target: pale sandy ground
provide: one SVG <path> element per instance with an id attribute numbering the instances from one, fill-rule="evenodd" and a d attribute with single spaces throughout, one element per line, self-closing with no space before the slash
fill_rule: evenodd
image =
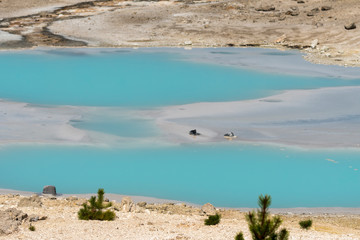
<path id="1" fill-rule="evenodd" d="M 223 216 L 220 224 L 216 226 L 204 226 L 203 222 L 206 217 L 197 213 L 199 209 L 182 205 L 148 205 L 144 208 L 137 208 L 136 212 L 132 212 L 116 211 L 116 220 L 112 222 L 88 221 L 81 221 L 77 219 L 77 213 L 83 200 L 64 200 L 66 199 L 53 200 L 42 198 L 43 207 L 16 207 L 21 197 L 22 196 L 0 195 L 0 210 L 4 210 L 11 207 L 15 207 L 28 214 L 34 214 L 40 216 L 46 216 L 49 218 L 31 224 L 37 229 L 33 232 L 28 230 L 29 222 L 22 223 L 18 231 L 10 235 L 0 236 L 0 239 L 110 239 L 212 239 L 216 240 L 227 239 L 233 239 L 237 232 L 244 231 L 246 239 L 250 239 L 244 214 L 236 210 L 225 210 L 217 209 Z M 290 239 L 360 239 L 360 231 L 359 227 L 360 220 L 359 215 L 326 215 L 322 214 L 302 215 L 287 214 L 281 216 L 284 221 L 283 226 L 291 232 Z M 310 218 L 314 221 L 312 229 L 307 231 L 299 229 L 298 221 Z M 114 203 L 117 208 L 119 203 Z"/>
<path id="2" fill-rule="evenodd" d="M 116 146 L 120 143 L 127 142 L 130 147 L 132 143 L 139 143 L 175 144 L 193 142 L 214 142 L 229 141 L 223 138 L 224 133 L 231 131 L 238 137 L 232 141 L 272 143 L 313 148 L 317 147 L 360 148 L 360 109 L 356 103 L 360 102 L 360 87 L 335 87 L 310 90 L 297 90 L 287 91 L 281 94 L 259 99 L 234 102 L 209 102 L 165 107 L 153 110 L 129 111 L 139 118 L 153 119 L 161 131 L 162 135 L 145 138 L 130 138 L 78 129 L 71 125 L 72 120 L 86 120 L 86 116 L 95 113 L 110 117 L 121 117 L 127 112 L 118 108 L 65 107 L 49 107 L 2 101 L 0 113 L 0 144 L 18 143 L 88 144 L 110 146 Z M 188 134 L 189 130 L 194 128 L 200 132 L 201 136 L 193 137 Z"/>
<path id="3" fill-rule="evenodd" d="M 19 0 L 1 0 L 0 5 L 0 18 L 7 18 L 11 17 L 22 16 L 38 13 L 42 11 L 51 11 L 58 7 L 66 5 L 76 4 L 85 0 L 45 0 L 47 1 L 41 0 L 25 0 L 27 1 Z"/>
<path id="4" fill-rule="evenodd" d="M 258 142 L 277 143 L 309 147 L 347 147 L 360 148 L 360 110 L 356 103 L 360 102 L 360 87 L 339 87 L 312 90 L 295 90 L 265 98 L 253 100 L 234 102 L 227 102 L 197 103 L 185 105 L 167 107 L 147 113 L 155 118 L 159 127 L 163 129 L 169 139 L 181 142 L 195 142 L 226 141 L 222 134 L 231 131 L 238 137 L 232 141 Z M 202 135 L 195 137 L 191 136 L 187 133 L 191 129 L 197 129 Z"/>

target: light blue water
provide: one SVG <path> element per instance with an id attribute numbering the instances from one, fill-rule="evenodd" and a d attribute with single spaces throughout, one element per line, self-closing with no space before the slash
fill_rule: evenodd
<path id="1" fill-rule="evenodd" d="M 360 172 L 353 169 L 360 169 L 359 152 L 353 151 L 313 151 L 282 149 L 275 147 L 253 146 L 245 146 L 223 144 L 219 145 L 199 145 L 159 148 L 146 148 L 134 150 L 128 149 L 101 149 L 82 147 L 10 147 L 0 151 L 1 167 L 0 188 L 7 188 L 27 190 L 39 192 L 44 185 L 52 184 L 57 187 L 58 192 L 73 193 L 83 193 L 94 192 L 102 186 L 108 192 L 135 195 L 141 195 L 180 200 L 203 204 L 209 201 L 217 206 L 240 207 L 256 207 L 256 200 L 258 195 L 267 193 L 273 196 L 273 207 L 328 206 L 360 207 L 360 192 L 359 188 Z M 325 159 L 333 159 L 339 163 L 330 162 Z"/>
<path id="2" fill-rule="evenodd" d="M 108 106 L 134 106 L 139 107 L 172 105 L 208 101 L 225 101 L 251 99 L 268 96 L 281 90 L 296 89 L 306 89 L 335 86 L 360 85 L 360 78 L 352 81 L 335 78 L 305 77 L 277 75 L 215 65 L 199 64 L 183 61 L 180 55 L 166 53 L 166 49 L 151 53 L 135 51 L 125 51 L 108 53 L 72 54 L 67 50 L 41 52 L 31 51 L 17 53 L 7 52 L 0 54 L 0 69 L 1 73 L 0 90 L 0 98 L 4 98 L 38 104 Z"/>
<path id="3" fill-rule="evenodd" d="M 265 193 L 273 195 L 273 207 L 324 207 L 329 206 L 360 207 L 360 172 L 355 170 L 360 168 L 359 152 L 347 150 L 299 150 L 281 149 L 277 147 L 255 146 L 227 143 L 218 145 L 183 145 L 171 147 L 158 146 L 131 148 L 110 148 L 35 146 L 8 146 L 0 149 L 0 188 L 6 188 L 39 192 L 44 185 L 55 185 L 60 193 L 81 193 L 94 192 L 100 187 L 104 187 L 106 192 L 148 196 L 187 201 L 202 204 L 208 201 L 218 206 L 237 207 L 255 207 L 257 196 Z M 215 65 L 197 64 L 184 61 L 177 54 L 170 54 L 163 50 L 151 53 L 132 51 L 120 51 L 109 53 L 73 54 L 69 51 L 56 50 L 41 54 L 35 51 L 19 52 L 6 52 L 0 54 L 0 98 L 22 101 L 38 104 L 59 104 L 101 106 L 121 106 L 140 108 L 207 101 L 223 101 L 248 99 L 267 96 L 284 89 L 307 89 L 334 86 L 360 85 L 360 79 L 350 81 L 338 78 L 303 77 L 269 74 Z M 71 123 L 76 127 L 117 135 L 142 137 L 156 136 L 156 130 L 149 121 L 134 119 L 116 120 L 104 116 Z M 325 159 L 333 159 L 339 163 L 334 163 Z"/>

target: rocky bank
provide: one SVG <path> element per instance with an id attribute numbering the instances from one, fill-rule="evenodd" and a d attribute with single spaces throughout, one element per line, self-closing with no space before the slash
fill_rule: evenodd
<path id="1" fill-rule="evenodd" d="M 77 212 L 86 199 L 74 197 L 33 196 L 29 197 L 10 194 L 0 196 L 0 239 L 91 239 L 217 239 L 233 239 L 237 232 L 244 231 L 246 239 L 250 239 L 245 218 L 245 213 L 235 209 L 217 209 L 210 204 L 206 204 L 202 208 L 179 204 L 170 203 L 160 204 L 148 204 L 144 202 L 135 203 L 128 197 L 124 197 L 121 202 L 113 202 L 112 208 L 116 214 L 116 221 L 85 221 L 77 219 Z M 291 232 L 291 239 L 360 239 L 360 216 L 348 214 L 296 214 L 289 212 L 280 214 L 284 221 L 283 225 Z M 222 219 L 219 225 L 213 226 L 204 226 L 204 220 L 208 214 L 212 214 L 216 211 L 222 215 Z M 299 220 L 312 218 L 314 224 L 310 230 L 301 230 L 298 224 Z M 28 230 L 30 225 L 35 226 L 35 231 Z"/>

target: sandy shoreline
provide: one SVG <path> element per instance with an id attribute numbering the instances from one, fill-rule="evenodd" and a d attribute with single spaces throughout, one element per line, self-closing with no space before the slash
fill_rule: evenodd
<path id="1" fill-rule="evenodd" d="M 11 229 L 6 228 L 3 234 L 4 227 L 0 221 L 0 239 L 12 240 L 25 239 L 75 239 L 137 239 L 208 239 L 225 240 L 232 239 L 239 231 L 243 231 L 246 239 L 251 239 L 244 213 L 250 209 L 237 210 L 233 209 L 215 209 L 223 216 L 220 224 L 213 226 L 204 226 L 204 220 L 207 214 L 197 206 L 189 206 L 185 204 L 162 203 L 152 204 L 143 202 L 139 204 L 113 202 L 112 208 L 116 215 L 115 220 L 110 222 L 94 221 L 82 221 L 77 219 L 77 213 L 86 199 L 74 197 L 53 199 L 48 197 L 31 197 L 8 194 L 0 196 L 0 217 L 5 215 L 8 208 L 15 208 L 28 216 L 24 221 L 14 220 L 15 228 Z M 359 223 L 360 219 L 359 209 L 320 209 L 316 208 L 306 212 L 302 209 L 274 209 L 273 214 L 279 214 L 283 221 L 282 227 L 286 227 L 290 233 L 290 239 L 331 240 L 356 240 L 360 239 Z M 313 225 L 310 230 L 305 231 L 300 229 L 298 221 L 313 219 Z M 35 227 L 35 231 L 29 231 L 30 222 Z M 40 220 L 29 221 L 34 218 Z M 2 190 L 5 194 L 10 192 Z M 10 221 L 6 220 L 5 224 Z"/>
<path id="2" fill-rule="evenodd" d="M 271 208 L 271 212 L 274 214 L 291 215 L 360 215 L 360 207 L 355 208 L 353 207 L 297 207 L 295 208 Z M 185 204 L 196 208 L 200 208 L 202 206 L 197 204 L 181 201 L 165 199 L 156 198 L 143 196 L 137 196 L 117 194 L 107 193 L 106 192 L 105 197 L 111 201 L 115 201 L 120 203 L 123 197 L 130 197 L 134 203 L 145 202 L 149 204 Z M 17 194 L 21 196 L 28 197 L 36 194 L 41 196 L 42 193 L 31 192 L 27 191 L 22 191 L 10 189 L 0 189 L 0 195 Z M 61 199 L 65 199 L 69 197 L 77 197 L 83 199 L 88 199 L 92 196 L 96 196 L 96 193 L 89 193 L 85 194 L 59 194 L 55 197 Z M 241 212 L 246 212 L 254 210 L 254 208 L 241 207 L 237 208 L 230 208 L 228 207 L 214 206 L 219 209 L 237 210 Z"/>

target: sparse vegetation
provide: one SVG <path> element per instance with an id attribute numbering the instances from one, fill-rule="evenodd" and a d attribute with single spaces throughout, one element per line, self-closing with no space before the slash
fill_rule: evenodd
<path id="1" fill-rule="evenodd" d="M 30 231 L 35 231 L 36 230 L 35 227 L 36 226 L 30 225 L 29 228 Z"/>
<path id="2" fill-rule="evenodd" d="M 244 237 L 242 232 L 238 233 L 235 237 L 235 240 L 244 240 Z"/>
<path id="3" fill-rule="evenodd" d="M 300 227 L 303 229 L 307 230 L 311 228 L 312 224 L 312 220 L 310 219 L 308 220 L 304 220 L 299 222 Z"/>
<path id="4" fill-rule="evenodd" d="M 81 220 L 102 220 L 111 221 L 115 219 L 115 214 L 114 212 L 110 210 L 105 210 L 107 211 L 103 212 L 103 209 L 110 208 L 112 204 L 110 203 L 106 204 L 102 203 L 104 202 L 104 189 L 99 189 L 97 198 L 97 200 L 95 196 L 92 196 L 89 201 L 88 201 L 90 205 L 86 203 L 83 204 L 83 208 L 79 210 L 78 214 L 78 218 Z"/>
<path id="5" fill-rule="evenodd" d="M 268 209 L 271 204 L 271 196 L 268 195 L 262 196 L 259 196 L 258 204 L 260 208 L 256 212 L 254 211 L 250 212 L 246 215 L 246 219 L 248 223 L 250 232 L 253 240 L 288 240 L 289 236 L 289 232 L 285 229 L 281 229 L 279 233 L 277 231 L 283 221 L 278 216 L 272 217 L 270 215 Z M 241 232 L 236 236 L 240 240 L 244 239 Z"/>
<path id="6" fill-rule="evenodd" d="M 221 217 L 221 215 L 217 214 L 213 215 L 210 215 L 207 220 L 206 218 L 204 222 L 205 224 L 206 225 L 215 225 L 219 224 Z"/>

